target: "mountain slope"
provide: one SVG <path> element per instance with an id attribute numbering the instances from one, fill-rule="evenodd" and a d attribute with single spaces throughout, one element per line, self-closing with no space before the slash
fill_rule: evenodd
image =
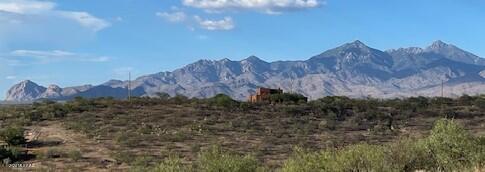
<path id="1" fill-rule="evenodd" d="M 417 95 L 436 96 L 441 95 L 436 91 L 441 90 L 441 81 L 445 83 L 446 88 L 451 88 L 445 95 L 454 96 L 464 94 L 476 94 L 485 92 L 485 64 L 484 59 L 460 49 L 455 46 L 438 41 L 426 48 L 402 48 L 395 50 L 382 51 L 371 48 L 359 41 L 355 41 L 324 52 L 304 61 L 288 61 L 266 62 L 255 56 L 239 61 L 233 61 L 226 59 L 216 61 L 206 60 L 201 60 L 171 72 L 163 72 L 139 77 L 130 84 L 134 96 L 154 96 L 158 92 L 165 92 L 173 95 L 180 94 L 192 97 L 210 97 L 220 93 L 226 94 L 242 101 L 258 87 L 262 86 L 266 87 L 281 88 L 288 92 L 297 92 L 305 95 L 313 99 L 329 95 L 342 95 L 356 97 L 372 96 L 385 98 Z M 60 88 L 53 85 L 46 88 L 30 82 L 18 84 L 11 88 L 7 94 L 7 100 L 20 101 L 33 100 L 41 98 L 60 99 L 69 99 L 77 96 L 90 97 L 111 96 L 117 98 L 123 98 L 127 96 L 128 81 L 111 80 L 98 86 L 85 86 L 66 88 Z"/>

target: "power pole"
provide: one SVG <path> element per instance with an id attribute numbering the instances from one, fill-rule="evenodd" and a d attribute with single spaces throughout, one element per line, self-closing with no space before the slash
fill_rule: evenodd
<path id="1" fill-rule="evenodd" d="M 444 113 L 444 82 L 445 81 L 441 80 L 441 108 L 440 110 L 442 115 L 446 115 Z"/>
<path id="2" fill-rule="evenodd" d="M 129 72 L 128 88 L 128 101 L 132 102 L 131 101 L 131 72 Z"/>
<path id="3" fill-rule="evenodd" d="M 444 97 L 444 82 L 442 79 L 441 84 L 441 97 Z"/>

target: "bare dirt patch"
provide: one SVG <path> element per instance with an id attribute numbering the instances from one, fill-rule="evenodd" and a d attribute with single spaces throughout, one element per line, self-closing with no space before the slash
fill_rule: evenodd
<path id="1" fill-rule="evenodd" d="M 112 158 L 110 156 L 110 150 L 103 145 L 93 140 L 88 138 L 82 134 L 67 130 L 58 122 L 43 122 L 28 128 L 27 137 L 31 144 L 27 149 L 29 153 L 36 155 L 36 159 L 26 163 L 32 163 L 35 169 L 54 169 L 57 171 L 71 170 L 78 171 L 118 171 L 127 169 L 126 165 L 118 163 Z M 80 156 L 74 155 L 77 150 Z"/>

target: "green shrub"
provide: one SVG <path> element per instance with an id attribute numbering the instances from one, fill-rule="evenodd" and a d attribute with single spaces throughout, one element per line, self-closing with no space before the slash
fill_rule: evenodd
<path id="1" fill-rule="evenodd" d="M 476 144 L 479 148 L 478 153 L 477 163 L 479 167 L 484 168 L 485 168 L 485 136 L 481 136 L 476 139 Z"/>
<path id="2" fill-rule="evenodd" d="M 216 106 L 227 108 L 230 108 L 239 106 L 238 102 L 234 100 L 230 97 L 226 95 L 222 94 L 219 94 L 209 99 L 210 104 Z"/>
<path id="3" fill-rule="evenodd" d="M 193 171 L 191 166 L 183 164 L 181 159 L 175 156 L 169 156 L 169 157 L 165 159 L 156 166 L 150 171 L 157 172 L 188 172 Z"/>
<path id="4" fill-rule="evenodd" d="M 3 129 L 1 129 L 0 132 L 0 139 L 9 144 L 10 145 L 20 145 L 25 143 L 26 141 L 25 137 L 24 136 L 24 130 L 22 127 L 14 126 L 10 126 Z"/>
<path id="5" fill-rule="evenodd" d="M 473 102 L 474 106 L 475 106 L 481 109 L 481 110 L 485 110 L 485 97 L 480 97 L 478 98 Z"/>
<path id="6" fill-rule="evenodd" d="M 324 171 L 332 171 L 335 167 L 335 156 L 333 151 L 311 152 L 305 151 L 298 147 L 295 148 L 293 153 L 289 159 L 285 161 L 281 170 L 283 172 L 303 172 Z"/>
<path id="7" fill-rule="evenodd" d="M 270 100 L 271 102 L 282 103 L 303 103 L 307 102 L 308 98 L 300 94 L 290 93 L 282 93 L 280 94 L 271 94 L 270 96 Z"/>
<path id="8" fill-rule="evenodd" d="M 391 171 L 391 168 L 387 165 L 389 165 L 386 161 L 386 153 L 383 147 L 379 146 L 364 144 L 359 144 L 353 145 L 337 153 L 336 161 L 335 171 L 367 171 L 382 172 Z"/>
<path id="9" fill-rule="evenodd" d="M 112 157 L 118 162 L 123 163 L 128 163 L 126 164 L 132 163 L 134 159 L 134 155 L 131 153 L 127 151 L 116 151 L 118 152 L 113 152 L 111 156 Z"/>
<path id="10" fill-rule="evenodd" d="M 415 171 L 425 169 L 428 164 L 433 163 L 431 160 L 431 154 L 425 150 L 425 141 L 421 139 L 422 140 L 410 139 L 405 139 L 388 145 L 388 159 L 387 157 L 388 163 L 393 166 L 391 167 L 393 171 Z"/>
<path id="11" fill-rule="evenodd" d="M 453 171 L 451 170 L 461 169 L 472 166 L 477 161 L 479 148 L 477 144 L 475 144 L 473 137 L 463 128 L 451 120 L 441 119 L 436 122 L 432 130 L 430 136 L 426 140 L 426 151 L 432 155 L 432 162 L 428 168 L 430 170 Z"/>
<path id="12" fill-rule="evenodd" d="M 156 93 L 157 97 L 162 100 L 168 100 L 171 96 L 167 93 L 163 92 L 160 92 Z"/>
<path id="13" fill-rule="evenodd" d="M 473 138 L 467 131 L 451 120 L 443 119 L 437 121 L 429 137 L 417 140 L 402 140 L 398 142 L 382 146 L 363 144 L 352 145 L 343 149 L 324 151 L 317 153 L 309 153 L 297 149 L 293 155 L 283 164 L 282 172 L 304 171 L 337 171 L 341 172 L 350 171 L 371 171 L 375 172 L 400 171 L 416 171 L 420 170 L 435 171 L 471 171 L 475 168 L 483 168 L 485 161 L 485 140 L 483 137 L 477 138 Z"/>
<path id="14" fill-rule="evenodd" d="M 132 167 L 130 171 L 137 172 L 139 171 L 140 172 L 150 171 L 151 170 L 150 163 L 152 163 L 154 160 L 154 158 L 150 156 L 146 155 L 142 155 L 135 158 L 135 160 L 131 163 Z"/>
<path id="15" fill-rule="evenodd" d="M 183 95 L 179 94 L 178 94 L 175 96 L 170 98 L 169 101 L 175 104 L 181 104 L 188 103 L 190 99 L 187 97 Z"/>
<path id="16" fill-rule="evenodd" d="M 252 156 L 246 155 L 247 156 L 242 156 L 225 152 L 220 149 L 222 148 L 216 147 L 212 147 L 211 149 L 201 152 L 198 158 L 197 164 L 197 168 L 201 171 L 210 172 L 253 172 L 258 170 L 259 165 L 256 159 Z"/>
<path id="17" fill-rule="evenodd" d="M 68 157 L 74 161 L 77 161 L 81 159 L 82 157 L 82 155 L 80 151 L 78 150 L 70 150 L 67 154 Z"/>
<path id="18" fill-rule="evenodd" d="M 57 158 L 66 157 L 65 151 L 64 153 L 62 150 L 55 148 L 49 148 L 45 153 L 45 158 Z"/>
<path id="19" fill-rule="evenodd" d="M 2 162 L 1 161 L 5 159 L 9 159 L 10 161 L 14 161 L 19 159 L 22 153 L 20 149 L 16 147 L 0 147 L 0 167 Z"/>

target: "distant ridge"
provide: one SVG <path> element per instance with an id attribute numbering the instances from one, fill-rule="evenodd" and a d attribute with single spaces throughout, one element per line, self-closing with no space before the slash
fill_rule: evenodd
<path id="1" fill-rule="evenodd" d="M 165 92 L 171 95 L 181 94 L 190 97 L 210 97 L 220 93 L 229 95 L 236 99 L 244 100 L 260 86 L 278 88 L 288 91 L 300 93 L 312 99 L 330 95 L 340 95 L 354 97 L 364 97 L 369 96 L 381 98 L 416 96 L 439 96 L 441 91 L 441 82 L 444 82 L 445 96 L 459 96 L 463 94 L 485 94 L 485 59 L 442 41 L 437 41 L 424 48 L 415 47 L 394 49 L 385 51 L 372 48 L 357 40 L 329 50 L 303 61 L 288 61 L 266 62 L 255 56 L 251 56 L 241 61 L 233 61 L 228 59 L 216 60 L 201 60 L 170 72 L 163 72 L 142 76 L 132 82 L 132 92 L 134 96 L 155 96 L 157 92 Z M 63 88 L 53 85 L 47 87 L 41 86 L 31 81 L 23 81 L 13 86 L 7 93 L 6 100 L 11 101 L 30 101 L 43 98 L 61 100 L 70 99 L 77 96 L 92 97 L 111 96 L 117 98 L 126 98 L 128 81 L 111 80 L 96 86 L 87 85 L 76 87 Z"/>

